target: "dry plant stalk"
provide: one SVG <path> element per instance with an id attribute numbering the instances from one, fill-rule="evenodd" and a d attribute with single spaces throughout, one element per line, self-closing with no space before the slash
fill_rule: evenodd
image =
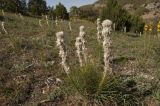
<path id="1" fill-rule="evenodd" d="M 58 48 L 59 48 L 59 56 L 60 56 L 62 60 L 61 64 L 64 69 L 65 72 L 68 76 L 69 72 L 69 66 L 68 68 L 66 60 L 67 58 L 67 54 L 65 50 L 65 48 L 64 44 L 65 46 L 64 41 L 64 34 L 62 30 L 61 32 L 57 32 L 56 35 L 57 39 L 56 43 Z"/>

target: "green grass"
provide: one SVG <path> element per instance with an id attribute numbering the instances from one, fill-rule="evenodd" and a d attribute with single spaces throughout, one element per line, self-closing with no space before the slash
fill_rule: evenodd
<path id="1" fill-rule="evenodd" d="M 43 105 L 51 104 L 54 105 L 56 104 L 60 106 L 71 104 L 81 104 L 82 106 L 86 104 L 108 105 L 129 106 L 138 106 L 142 104 L 150 104 L 152 100 L 159 102 L 159 88 L 157 83 L 160 83 L 160 60 L 159 56 L 160 44 L 160 40 L 149 34 L 146 36 L 137 37 L 119 32 L 113 32 L 111 36 L 112 41 L 111 52 L 111 60 L 110 62 L 114 72 L 114 76 L 107 76 L 102 86 L 99 90 L 99 83 L 100 83 L 103 70 L 103 52 L 102 45 L 96 41 L 96 24 L 86 21 L 80 20 L 71 22 L 73 32 L 69 31 L 68 21 L 63 22 L 59 22 L 58 28 L 50 19 L 50 26 L 46 25 L 45 20 L 42 21 L 43 25 L 42 29 L 38 23 L 39 19 L 28 17 L 24 17 L 24 21 L 14 14 L 6 13 L 5 20 L 5 26 L 9 34 L 7 35 L 1 33 L 0 37 L 0 103 L 5 106 L 10 105 L 14 106 L 21 104 L 24 106 L 30 106 L 38 104 L 42 101 L 48 99 L 51 101 Z M 86 37 L 89 59 L 89 64 L 93 65 L 87 65 L 82 68 L 80 68 L 76 54 L 74 42 L 79 33 L 79 26 L 83 24 L 86 28 Z M 65 34 L 65 44 L 68 53 L 67 62 L 71 70 L 70 80 L 66 75 L 60 64 L 61 59 L 58 54 L 58 50 L 56 46 L 56 37 L 55 33 L 62 30 Z M 49 77 L 62 79 L 63 83 L 59 85 L 55 85 L 51 83 L 50 91 L 45 94 L 42 93 L 42 88 L 46 88 L 45 82 Z M 151 81 L 148 79 L 141 80 L 138 76 L 142 73 L 153 76 L 155 79 Z M 126 71 L 133 71 L 134 74 L 125 76 Z M 26 74 L 27 78 L 18 79 L 18 77 Z M 21 84 L 17 83 L 15 79 L 22 81 Z M 54 61 L 54 64 L 50 65 L 45 65 L 51 62 Z M 152 98 L 148 100 L 146 103 L 146 98 Z M 60 87 L 57 91 L 56 87 Z"/>

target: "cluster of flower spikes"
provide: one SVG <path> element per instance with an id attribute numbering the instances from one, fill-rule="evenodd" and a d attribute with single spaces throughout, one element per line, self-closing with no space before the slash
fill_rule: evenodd
<path id="1" fill-rule="evenodd" d="M 83 57 L 86 64 L 87 60 L 87 49 L 85 45 L 85 41 L 86 42 L 84 38 L 86 34 L 84 30 L 85 27 L 84 26 L 80 26 L 80 30 L 79 35 L 76 39 L 75 46 L 76 48 L 76 52 L 79 59 L 80 66 L 83 66 L 84 62 L 83 61 Z"/>
<path id="2" fill-rule="evenodd" d="M 102 24 L 103 28 L 102 33 L 103 39 L 103 43 L 104 57 L 104 76 L 107 72 L 111 74 L 112 73 L 112 69 L 111 69 L 109 64 L 110 64 L 109 60 L 110 62 L 110 51 L 111 41 L 110 36 L 112 28 L 112 21 L 108 20 L 104 20 Z"/>
<path id="3" fill-rule="evenodd" d="M 69 74 L 69 67 L 67 65 L 67 52 L 65 51 L 64 40 L 64 34 L 62 30 L 61 32 L 57 32 L 56 35 L 57 39 L 56 43 L 58 48 L 59 48 L 59 56 L 60 56 L 62 60 L 61 64 L 64 69 L 65 73 L 68 74 Z"/>
<path id="4" fill-rule="evenodd" d="M 102 30 L 101 21 L 99 17 L 97 20 L 97 38 L 98 42 L 100 42 L 102 37 L 101 38 Z"/>

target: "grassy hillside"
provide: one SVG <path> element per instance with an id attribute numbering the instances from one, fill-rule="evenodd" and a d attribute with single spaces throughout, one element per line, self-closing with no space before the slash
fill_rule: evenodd
<path id="1" fill-rule="evenodd" d="M 160 39 L 153 35 L 148 34 L 140 36 L 135 34 L 128 33 L 126 34 L 119 32 L 113 32 L 111 36 L 112 42 L 110 63 L 114 73 L 114 77 L 108 75 L 106 82 L 106 86 L 103 87 L 106 91 L 97 96 L 93 99 L 94 95 L 88 95 L 88 92 L 92 94 L 92 88 L 94 88 L 99 77 L 98 75 L 103 71 L 103 55 L 102 44 L 99 44 L 96 39 L 96 24 L 81 20 L 71 21 L 73 31 L 69 31 L 68 21 L 59 21 L 57 27 L 53 21 L 49 21 L 49 27 L 46 23 L 45 19 L 42 19 L 42 29 L 39 25 L 39 19 L 28 17 L 24 17 L 21 19 L 18 15 L 6 13 L 4 20 L 6 29 L 9 34 L 4 34 L 1 29 L 2 34 L 0 34 L 0 102 L 1 106 L 15 106 L 19 105 L 26 106 L 80 106 L 90 105 L 105 106 L 119 105 L 134 106 L 142 103 L 146 106 L 160 106 L 160 60 L 159 56 L 160 52 Z M 79 33 L 79 25 L 84 25 L 86 29 L 86 37 L 88 52 L 88 60 L 90 65 L 86 65 L 86 67 L 80 68 L 75 51 L 75 40 Z M 61 59 L 58 54 L 58 49 L 56 46 L 56 37 L 55 33 L 62 30 L 65 34 L 65 44 L 67 52 L 67 62 L 72 72 L 71 77 L 76 82 L 70 84 L 70 80 L 67 77 L 60 63 Z M 77 90 L 76 86 L 83 89 L 81 89 L 85 95 L 81 95 L 81 91 Z M 56 78 L 62 79 L 62 83 L 57 83 Z M 49 89 L 45 82 L 49 81 Z M 86 76 L 84 80 L 80 78 Z M 86 85 L 82 82 L 86 80 Z"/>

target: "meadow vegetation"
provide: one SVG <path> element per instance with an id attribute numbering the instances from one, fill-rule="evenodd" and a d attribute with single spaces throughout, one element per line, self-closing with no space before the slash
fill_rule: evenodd
<path id="1" fill-rule="evenodd" d="M 0 105 L 5 106 L 9 105 L 14 106 L 20 105 L 27 106 L 52 106 L 56 105 L 61 106 L 67 105 L 76 106 L 93 106 L 103 106 L 160 106 L 160 60 L 159 56 L 160 52 L 160 38 L 149 33 L 139 36 L 139 34 L 126 33 L 120 32 L 112 32 L 111 37 L 112 42 L 111 47 L 111 53 L 110 66 L 113 70 L 113 74 L 109 74 L 105 77 L 104 82 L 100 85 L 102 76 L 104 63 L 103 60 L 103 49 L 102 44 L 97 41 L 97 36 L 96 23 L 94 23 L 82 20 L 71 20 L 72 32 L 69 28 L 69 21 L 58 21 L 57 27 L 54 21 L 49 20 L 49 25 L 47 25 L 45 17 L 42 20 L 42 27 L 40 27 L 38 18 L 34 18 L 23 16 L 23 18 L 16 14 L 9 13 L 5 13 L 5 18 L 1 19 L 5 22 L 5 27 L 9 34 L 5 34 L 1 29 L 0 40 Z M 75 44 L 76 38 L 79 34 L 79 28 L 81 25 L 85 25 L 86 36 L 85 36 L 87 52 L 88 52 L 88 61 L 84 66 L 80 67 L 76 52 Z M 67 63 L 70 68 L 71 73 L 67 76 L 60 63 L 61 59 L 59 56 L 59 51 L 56 45 L 56 32 L 60 31 L 64 31 L 64 38 L 67 54 Z M 0 17 L 3 17 L 2 13 Z"/>

